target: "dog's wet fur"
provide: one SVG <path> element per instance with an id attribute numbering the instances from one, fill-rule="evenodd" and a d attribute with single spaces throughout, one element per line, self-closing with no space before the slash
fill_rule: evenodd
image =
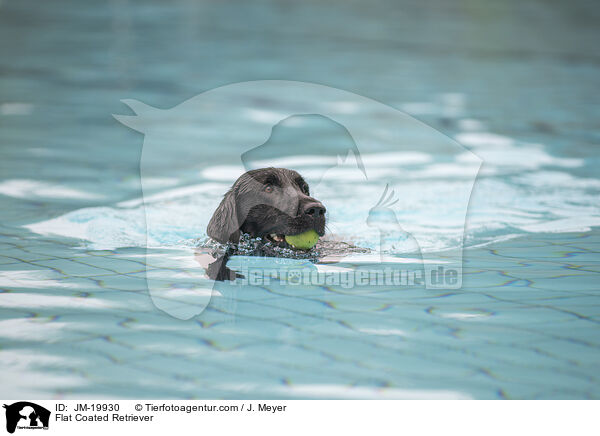
<path id="1" fill-rule="evenodd" d="M 210 238 L 196 251 L 196 259 L 204 267 L 208 277 L 217 281 L 233 280 L 244 277 L 237 272 L 227 268 L 227 261 L 232 255 L 283 257 L 309 260 L 313 262 L 337 262 L 341 258 L 351 253 L 365 253 L 370 251 L 333 238 L 322 238 L 313 249 L 305 251 L 295 249 L 285 241 L 285 235 L 296 235 L 312 229 L 320 236 L 324 236 L 326 223 L 326 210 L 323 204 L 310 195 L 309 186 L 298 172 L 283 168 L 263 168 L 246 172 L 237 180 L 226 194 L 214 213 L 208 225 L 207 233 Z"/>
<path id="2" fill-rule="evenodd" d="M 213 239 L 221 243 L 238 243 L 242 234 L 246 234 L 253 238 L 261 238 L 265 241 L 281 247 L 292 248 L 285 241 L 285 236 L 297 235 L 309 230 L 315 230 L 320 237 L 325 234 L 326 210 L 321 202 L 310 196 L 309 186 L 301 175 L 293 170 L 282 168 L 262 168 L 249 171 L 240 176 L 227 193 L 214 213 L 208 225 L 207 234 Z"/>

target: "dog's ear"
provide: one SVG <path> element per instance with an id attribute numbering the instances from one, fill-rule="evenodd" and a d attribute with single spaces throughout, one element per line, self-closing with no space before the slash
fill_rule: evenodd
<path id="1" fill-rule="evenodd" d="M 236 203 L 236 197 L 233 189 L 230 189 L 225 195 L 223 199 L 211 218 L 207 228 L 207 234 L 213 239 L 221 243 L 234 242 L 238 242 L 239 240 L 240 234 Z"/>

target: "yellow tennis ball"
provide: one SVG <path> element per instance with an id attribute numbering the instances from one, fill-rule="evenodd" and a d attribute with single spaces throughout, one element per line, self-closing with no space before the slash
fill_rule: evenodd
<path id="1" fill-rule="evenodd" d="M 310 249 L 318 242 L 319 236 L 315 230 L 309 230 L 305 232 L 297 235 L 286 235 L 285 238 L 286 242 L 296 248 L 306 250 Z"/>

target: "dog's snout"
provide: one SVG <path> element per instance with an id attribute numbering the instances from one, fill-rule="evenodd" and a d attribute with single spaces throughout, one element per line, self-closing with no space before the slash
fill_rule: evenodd
<path id="1" fill-rule="evenodd" d="M 319 202 L 312 202 L 304 206 L 304 214 L 310 215 L 314 217 L 318 217 L 324 215 L 326 211 L 325 207 Z"/>

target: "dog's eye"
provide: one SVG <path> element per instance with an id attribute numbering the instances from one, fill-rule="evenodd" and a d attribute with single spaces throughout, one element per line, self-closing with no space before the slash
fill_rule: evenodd
<path id="1" fill-rule="evenodd" d="M 268 193 L 274 192 L 273 191 L 273 187 L 271 185 L 267 185 L 264 187 L 264 191 Z"/>

